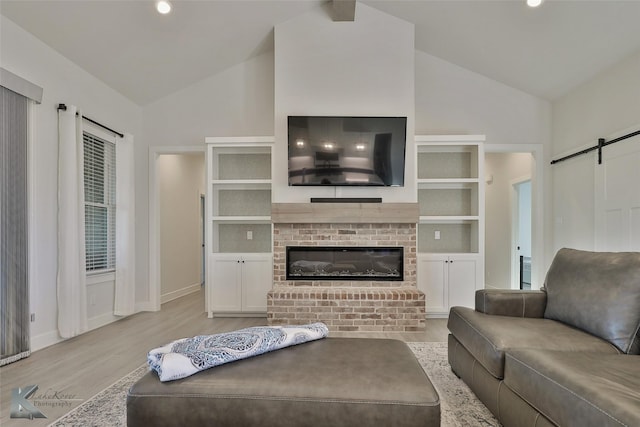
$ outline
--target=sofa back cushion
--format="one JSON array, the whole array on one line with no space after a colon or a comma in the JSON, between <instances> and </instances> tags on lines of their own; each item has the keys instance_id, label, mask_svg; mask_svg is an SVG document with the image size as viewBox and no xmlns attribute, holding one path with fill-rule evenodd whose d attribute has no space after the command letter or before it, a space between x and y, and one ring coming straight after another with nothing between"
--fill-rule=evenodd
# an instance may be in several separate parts
<instances>
[{"instance_id":1,"label":"sofa back cushion","mask_svg":"<svg viewBox=\"0 0 640 427\"><path fill-rule=\"evenodd\" d=\"M558 251L546 276L545 285L547 293L547 303L544 314L545 318L556 320L583 330L610 342L624 353L638 354L640 350L640 275L640 252L589 252L565 248Z\"/></svg>"}]
</instances>

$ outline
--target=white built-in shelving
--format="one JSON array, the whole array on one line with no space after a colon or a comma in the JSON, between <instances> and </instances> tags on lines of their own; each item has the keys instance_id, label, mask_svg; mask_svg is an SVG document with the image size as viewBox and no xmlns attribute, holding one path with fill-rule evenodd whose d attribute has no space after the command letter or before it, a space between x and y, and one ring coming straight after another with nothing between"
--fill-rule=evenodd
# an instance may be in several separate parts
<instances>
[{"instance_id":1,"label":"white built-in shelving","mask_svg":"<svg viewBox=\"0 0 640 427\"><path fill-rule=\"evenodd\" d=\"M485 137L480 135L421 135L415 137L417 155L416 178L417 196L419 207L418 240L418 287L426 293L426 314L433 316L446 316L451 306L458 305L473 307L476 288L481 288L484 265L484 187L483 170Z\"/></svg>"},{"instance_id":2,"label":"white built-in shelving","mask_svg":"<svg viewBox=\"0 0 640 427\"><path fill-rule=\"evenodd\" d=\"M272 230L271 217L272 159L273 137L209 137L204 140L207 145L207 211L206 250L208 258L207 287L207 310L210 317L220 314L229 315L263 315L266 311L266 295L272 285Z\"/></svg>"}]
</instances>

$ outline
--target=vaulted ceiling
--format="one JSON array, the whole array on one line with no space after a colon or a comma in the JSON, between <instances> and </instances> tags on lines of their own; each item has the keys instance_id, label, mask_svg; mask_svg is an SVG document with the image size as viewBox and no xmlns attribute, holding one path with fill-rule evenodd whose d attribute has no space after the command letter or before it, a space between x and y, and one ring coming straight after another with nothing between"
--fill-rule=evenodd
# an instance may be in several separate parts
<instances>
[{"instance_id":1,"label":"vaulted ceiling","mask_svg":"<svg viewBox=\"0 0 640 427\"><path fill-rule=\"evenodd\" d=\"M88 0L61 1L57 0L0 0L0 13L40 39L75 63L136 103L143 106L255 56L273 50L273 29L275 25L315 9L330 16L331 10L326 1L310 0L263 0L201 1L173 0L173 12L166 16L156 13L153 0L114 1ZM359 2L415 24L415 48L543 99L554 100L618 62L640 50L640 1L594 0L546 0L541 7L534 9L527 7L524 0L444 0L440 1L364 0Z\"/></svg>"}]
</instances>

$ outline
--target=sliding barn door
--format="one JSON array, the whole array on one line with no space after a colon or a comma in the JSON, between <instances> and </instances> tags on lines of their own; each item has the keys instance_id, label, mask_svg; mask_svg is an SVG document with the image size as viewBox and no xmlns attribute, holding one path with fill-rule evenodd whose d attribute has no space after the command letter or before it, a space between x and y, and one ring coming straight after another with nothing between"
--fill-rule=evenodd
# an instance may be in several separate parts
<instances>
[{"instance_id":1,"label":"sliding barn door","mask_svg":"<svg viewBox=\"0 0 640 427\"><path fill-rule=\"evenodd\" d=\"M595 181L595 225L596 251L640 251L640 135L603 147L602 164L596 166Z\"/></svg>"}]
</instances>

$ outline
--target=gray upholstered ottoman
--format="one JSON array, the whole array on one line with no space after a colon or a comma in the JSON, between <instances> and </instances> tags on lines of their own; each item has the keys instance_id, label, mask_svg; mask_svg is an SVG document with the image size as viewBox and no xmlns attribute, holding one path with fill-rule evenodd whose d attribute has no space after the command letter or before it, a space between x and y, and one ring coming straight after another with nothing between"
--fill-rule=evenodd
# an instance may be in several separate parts
<instances>
[{"instance_id":1,"label":"gray upholstered ottoman","mask_svg":"<svg viewBox=\"0 0 640 427\"><path fill-rule=\"evenodd\" d=\"M258 426L262 427L277 426L350 426L404 426L440 426L440 405L437 393L410 349L405 343L397 340L375 339L328 338L295 346L213 368L181 380L161 383L154 372L148 373L130 389L127 398L127 426Z\"/></svg>"}]
</instances>

